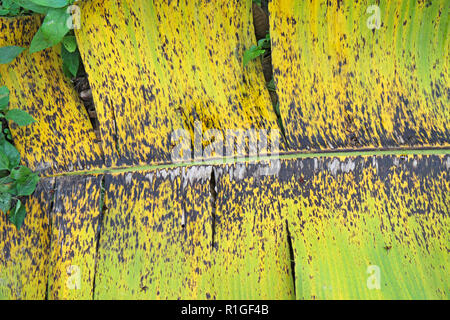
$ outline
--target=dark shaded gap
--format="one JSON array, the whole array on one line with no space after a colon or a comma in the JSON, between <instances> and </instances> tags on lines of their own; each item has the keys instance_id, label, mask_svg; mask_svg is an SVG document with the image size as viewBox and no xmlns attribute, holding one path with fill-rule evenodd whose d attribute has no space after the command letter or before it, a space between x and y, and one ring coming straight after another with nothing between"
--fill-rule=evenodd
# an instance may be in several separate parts
<instances>
[{"instance_id":1,"label":"dark shaded gap","mask_svg":"<svg viewBox=\"0 0 450 320\"><path fill-rule=\"evenodd\" d=\"M89 117L92 126L97 138L96 143L101 141L99 129L99 124L97 114L95 107L91 88L89 83L88 76L84 71L82 74L71 80L73 84L75 89L79 95Z\"/></svg>"},{"instance_id":2,"label":"dark shaded gap","mask_svg":"<svg viewBox=\"0 0 450 320\"><path fill-rule=\"evenodd\" d=\"M92 299L95 300L95 295L96 281L98 262L98 256L100 241L101 234L103 229L104 214L108 209L107 205L105 203L105 196L106 192L105 185L105 175L103 175L102 178L101 182L99 210L100 210L98 226L97 232L96 243L96 250L93 281L92 288Z\"/></svg>"},{"instance_id":3,"label":"dark shaded gap","mask_svg":"<svg viewBox=\"0 0 450 320\"><path fill-rule=\"evenodd\" d=\"M99 144L101 143L100 127L91 88L89 81L89 77L85 70L83 62L80 56L79 60L80 64L78 72L76 77L72 78L71 81L83 104L85 108L92 126L94 132L96 136L95 142Z\"/></svg>"},{"instance_id":4,"label":"dark shaded gap","mask_svg":"<svg viewBox=\"0 0 450 320\"><path fill-rule=\"evenodd\" d=\"M75 90L79 96L82 103L87 113L93 129L96 139L95 137L94 143L97 143L100 149L103 160L105 163L105 158L102 141L102 137L100 131L100 124L93 97L92 90L91 86L89 82L89 76L86 71L84 65L81 55L79 55L79 68L76 76L70 79L73 85ZM114 110L111 110L112 118L113 118L112 125L114 126L113 131L113 140L115 144L115 149L119 154L118 140Z\"/></svg>"},{"instance_id":5,"label":"dark shaded gap","mask_svg":"<svg viewBox=\"0 0 450 320\"><path fill-rule=\"evenodd\" d=\"M212 213L212 232L211 249L214 249L215 245L215 237L216 217L217 197L216 182L215 171L213 167L211 171L210 186L211 201Z\"/></svg>"},{"instance_id":6,"label":"dark shaded gap","mask_svg":"<svg viewBox=\"0 0 450 320\"><path fill-rule=\"evenodd\" d=\"M261 7L265 12L268 16L269 14L269 8L268 10L269 2L272 0L261 0Z\"/></svg>"},{"instance_id":7,"label":"dark shaded gap","mask_svg":"<svg viewBox=\"0 0 450 320\"><path fill-rule=\"evenodd\" d=\"M48 263L49 269L48 267L47 282L45 296L45 300L49 300L49 282L50 274L51 266L50 268L51 263L50 259L51 259L52 246L53 240L53 228L52 217L53 213L54 205L56 202L56 180L57 179L53 178L51 184L50 190L47 191L52 195L52 199L49 206L48 211L49 224L50 238L50 242L48 256Z\"/></svg>"},{"instance_id":8,"label":"dark shaded gap","mask_svg":"<svg viewBox=\"0 0 450 320\"><path fill-rule=\"evenodd\" d=\"M288 221L286 221L287 238L288 242L289 251L290 255L291 269L291 275L293 280L294 294L297 299L296 286L296 273L295 268L296 266L295 261L295 257L292 242L292 238L291 234L289 230Z\"/></svg>"}]
</instances>

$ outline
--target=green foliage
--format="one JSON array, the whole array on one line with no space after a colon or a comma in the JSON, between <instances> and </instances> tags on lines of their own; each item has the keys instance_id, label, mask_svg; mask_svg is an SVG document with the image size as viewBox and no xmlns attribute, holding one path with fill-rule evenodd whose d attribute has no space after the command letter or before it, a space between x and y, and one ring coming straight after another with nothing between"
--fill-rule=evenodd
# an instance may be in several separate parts
<instances>
[{"instance_id":1,"label":"green foliage","mask_svg":"<svg viewBox=\"0 0 450 320\"><path fill-rule=\"evenodd\" d=\"M0 48L0 64L7 64L11 62L20 54L26 49L21 47L15 46L6 46Z\"/></svg>"},{"instance_id":2,"label":"green foliage","mask_svg":"<svg viewBox=\"0 0 450 320\"><path fill-rule=\"evenodd\" d=\"M19 230L24 221L26 214L26 209L22 204L20 200L17 200L17 201L9 216L9 218L10 222L14 224Z\"/></svg>"},{"instance_id":3,"label":"green foliage","mask_svg":"<svg viewBox=\"0 0 450 320\"><path fill-rule=\"evenodd\" d=\"M5 117L6 119L14 122L20 126L26 126L35 122L35 121L32 116L31 116L26 112L22 110L18 109L13 109L6 112Z\"/></svg>"},{"instance_id":4,"label":"green foliage","mask_svg":"<svg viewBox=\"0 0 450 320\"><path fill-rule=\"evenodd\" d=\"M62 8L67 6L71 1L65 0L31 0L28 2L31 2L37 5L45 7L56 8Z\"/></svg>"},{"instance_id":5,"label":"green foliage","mask_svg":"<svg viewBox=\"0 0 450 320\"><path fill-rule=\"evenodd\" d=\"M69 50L67 45L63 42L64 45L61 48L61 54L63 61L63 70L66 76L70 78L72 77L76 77L79 68L80 62L81 57L77 47L70 47L70 43L69 46ZM74 51L69 51L72 50Z\"/></svg>"},{"instance_id":6,"label":"green foliage","mask_svg":"<svg viewBox=\"0 0 450 320\"><path fill-rule=\"evenodd\" d=\"M0 122L0 211L7 215L9 211L9 220L20 230L26 215L26 211L19 197L31 195L34 191L39 180L39 175L28 168L24 166L20 166L20 154L16 148L6 139L11 139L10 133L8 129L4 129ZM9 89L3 85L0 89L0 118L4 118L13 122L20 126L28 125L36 121L28 114L24 110L17 109L9 109Z\"/></svg>"},{"instance_id":7,"label":"green foliage","mask_svg":"<svg viewBox=\"0 0 450 320\"><path fill-rule=\"evenodd\" d=\"M6 86L2 86L1 88L0 86L0 110L2 110L8 106L9 104L9 94L10 94L9 90Z\"/></svg>"},{"instance_id":8,"label":"green foliage","mask_svg":"<svg viewBox=\"0 0 450 320\"><path fill-rule=\"evenodd\" d=\"M34 53L54 46L62 42L62 50L61 54L63 61L63 69L67 77L75 77L78 71L80 63L80 56L77 48L76 39L71 30L68 22L72 18L69 8L75 1L71 0L4 0L0 2L0 16L14 16L33 13L46 14L41 26L34 36L30 45L29 52ZM5 47L0 49L0 63L9 63L25 49L18 47Z\"/></svg>"},{"instance_id":9,"label":"green foliage","mask_svg":"<svg viewBox=\"0 0 450 320\"><path fill-rule=\"evenodd\" d=\"M266 38L259 40L257 45L252 45L249 49L244 52L243 63L244 67L251 61L265 54L267 50L269 50L271 46L270 41L270 34L266 34Z\"/></svg>"},{"instance_id":10,"label":"green foliage","mask_svg":"<svg viewBox=\"0 0 450 320\"><path fill-rule=\"evenodd\" d=\"M0 2L0 16L15 16L25 14L27 13L27 9L23 9L25 8L19 4L18 5L18 1L12 0L3 0L1 1Z\"/></svg>"},{"instance_id":11,"label":"green foliage","mask_svg":"<svg viewBox=\"0 0 450 320\"><path fill-rule=\"evenodd\" d=\"M16 148L10 143L5 139L1 139L5 141L0 141L0 170L11 170L19 165L20 161L20 155Z\"/></svg>"},{"instance_id":12,"label":"green foliage","mask_svg":"<svg viewBox=\"0 0 450 320\"><path fill-rule=\"evenodd\" d=\"M258 46L254 45L253 45L249 48L251 49L246 50L244 53L243 61L244 67L251 61L255 59L260 56L262 56L265 52L265 50L259 49Z\"/></svg>"},{"instance_id":13,"label":"green foliage","mask_svg":"<svg viewBox=\"0 0 450 320\"><path fill-rule=\"evenodd\" d=\"M67 21L70 17L70 16L65 9L50 9L45 17L43 22L41 26L35 35L31 43L30 48L30 54L53 46L61 42L66 34L70 31L67 25Z\"/></svg>"},{"instance_id":14,"label":"green foliage","mask_svg":"<svg viewBox=\"0 0 450 320\"><path fill-rule=\"evenodd\" d=\"M273 77L266 85L266 86L269 91L276 92L276 89Z\"/></svg>"},{"instance_id":15,"label":"green foliage","mask_svg":"<svg viewBox=\"0 0 450 320\"><path fill-rule=\"evenodd\" d=\"M258 48L266 50L271 48L270 35L268 32L265 38L258 41Z\"/></svg>"},{"instance_id":16,"label":"green foliage","mask_svg":"<svg viewBox=\"0 0 450 320\"><path fill-rule=\"evenodd\" d=\"M258 4L260 7L261 5L261 0L254 0L251 2Z\"/></svg>"},{"instance_id":17,"label":"green foliage","mask_svg":"<svg viewBox=\"0 0 450 320\"><path fill-rule=\"evenodd\" d=\"M7 215L9 211L9 220L19 229L21 228L26 214L25 207L23 206L19 197L32 195L39 181L39 176L27 167L19 165L20 161L20 155L16 148L11 143L6 140L0 125L0 211Z\"/></svg>"},{"instance_id":18,"label":"green foliage","mask_svg":"<svg viewBox=\"0 0 450 320\"><path fill-rule=\"evenodd\" d=\"M14 122L20 126L26 126L36 121L29 115L29 114L22 110L18 109L9 109L9 90L5 85L0 88L0 118L6 118L6 119Z\"/></svg>"},{"instance_id":19,"label":"green foliage","mask_svg":"<svg viewBox=\"0 0 450 320\"><path fill-rule=\"evenodd\" d=\"M64 37L62 41L64 47L69 53L73 53L77 49L77 45L76 38L74 35L68 35Z\"/></svg>"},{"instance_id":20,"label":"green foliage","mask_svg":"<svg viewBox=\"0 0 450 320\"><path fill-rule=\"evenodd\" d=\"M0 16L8 16L12 17L20 15L24 15L33 13L33 12L41 14L48 14L49 10L54 8L61 9L66 7L74 2L73 0L2 0L0 3Z\"/></svg>"}]
</instances>

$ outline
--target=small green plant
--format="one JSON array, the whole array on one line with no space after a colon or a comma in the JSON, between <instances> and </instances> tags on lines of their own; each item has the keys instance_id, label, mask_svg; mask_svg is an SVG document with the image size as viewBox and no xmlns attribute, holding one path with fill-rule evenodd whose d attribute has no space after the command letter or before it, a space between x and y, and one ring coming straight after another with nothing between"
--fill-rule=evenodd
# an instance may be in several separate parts
<instances>
[{"instance_id":1,"label":"small green plant","mask_svg":"<svg viewBox=\"0 0 450 320\"><path fill-rule=\"evenodd\" d=\"M39 29L34 36L30 45L29 52L34 53L56 45L62 42L61 51L61 55L63 62L63 70L67 77L76 77L80 63L80 57L75 38L72 28L73 24L71 12L71 6L76 0L2 0L0 3L0 16L14 17L15 16L36 13L46 15ZM25 49L21 47L22 51L16 51L16 56Z\"/></svg>"},{"instance_id":2,"label":"small green plant","mask_svg":"<svg viewBox=\"0 0 450 320\"><path fill-rule=\"evenodd\" d=\"M266 86L269 91L276 92L276 89L273 77L266 85Z\"/></svg>"},{"instance_id":3,"label":"small green plant","mask_svg":"<svg viewBox=\"0 0 450 320\"><path fill-rule=\"evenodd\" d=\"M34 191L39 180L39 175L28 168L20 165L20 154L13 144L8 141L12 138L9 129L3 129L3 123L0 122L0 211L9 216L9 220L20 230L26 215L26 211L20 197L31 195ZM9 90L5 85L0 88L0 119L6 119L14 122L20 126L26 126L36 121L28 114L21 109L9 109Z\"/></svg>"},{"instance_id":4,"label":"small green plant","mask_svg":"<svg viewBox=\"0 0 450 320\"><path fill-rule=\"evenodd\" d=\"M257 45L252 45L249 49L244 52L243 62L244 68L251 61L265 54L268 49L269 51L271 47L270 38L270 34L268 33L265 38L258 41Z\"/></svg>"},{"instance_id":5,"label":"small green plant","mask_svg":"<svg viewBox=\"0 0 450 320\"><path fill-rule=\"evenodd\" d=\"M66 76L70 78L76 77L79 69L81 57L78 49L75 36L71 30L63 39L61 49L61 55L63 63L63 70Z\"/></svg>"},{"instance_id":6,"label":"small green plant","mask_svg":"<svg viewBox=\"0 0 450 320\"><path fill-rule=\"evenodd\" d=\"M22 7L17 3L19 1L9 0L4 0L0 2L0 16L13 16L29 14L29 10L25 9Z\"/></svg>"}]
</instances>

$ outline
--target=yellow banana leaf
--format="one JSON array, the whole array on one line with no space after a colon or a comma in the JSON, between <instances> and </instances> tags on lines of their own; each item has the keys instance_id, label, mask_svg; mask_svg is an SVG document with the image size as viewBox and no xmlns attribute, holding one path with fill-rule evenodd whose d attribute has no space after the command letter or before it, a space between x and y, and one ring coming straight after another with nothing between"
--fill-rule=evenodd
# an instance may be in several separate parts
<instances>
[{"instance_id":1,"label":"yellow banana leaf","mask_svg":"<svg viewBox=\"0 0 450 320\"><path fill-rule=\"evenodd\" d=\"M450 155L437 156L413 155L405 156L359 156L314 158L282 161L280 172L282 211L287 219L294 253L296 294L298 299L449 299L450 294L448 277L450 258L448 250L450 223L450 180L448 176L450 165Z\"/></svg>"},{"instance_id":2,"label":"yellow banana leaf","mask_svg":"<svg viewBox=\"0 0 450 320\"><path fill-rule=\"evenodd\" d=\"M450 156L447 150L397 152L392 151L351 154L290 154L263 160L222 163L221 159L202 164L171 165L172 132L184 128L193 139L197 130L276 129L276 121L264 83L260 64L256 61L243 68L242 53L255 42L251 16L251 1L93 1L82 2L82 27L76 34L92 88L103 140L101 148L93 143L94 136L86 114L61 72L58 47L30 56L24 52L11 66L0 66L4 82L12 92L12 104L30 112L38 121L34 126L12 132L26 164L56 178L43 178L34 194L26 201L28 215L20 232L8 222L5 214L0 216L0 298L11 299L294 299L391 298L408 299L449 299L448 262L450 187L449 178ZM413 2L380 2L383 21L379 29L365 31L366 16L359 22L367 3L272 0L271 9L274 69L290 151L355 147L448 146L448 106L444 104L447 58L446 22L427 19L443 16L444 2L432 1L429 7ZM38 18L21 18L12 24L1 18L2 27L33 34ZM409 14L413 14L433 36L429 47ZM0 44L26 45L31 37L17 36L23 43L1 33ZM28 132L43 138L31 144ZM407 34L414 35L412 43L401 38ZM423 62L437 67L428 73ZM53 80L38 78L50 74ZM30 73L30 79L17 76Z\"/></svg>"},{"instance_id":3,"label":"yellow banana leaf","mask_svg":"<svg viewBox=\"0 0 450 320\"><path fill-rule=\"evenodd\" d=\"M150 299L359 299L448 299L448 274L449 256L447 251L449 223L450 187L448 176L449 155L389 155L293 157L282 158L278 175L264 177L258 173L263 163L241 163L211 167L198 167L129 172L106 176L106 202L107 210L100 238L99 257L95 291L95 298ZM212 169L215 184L210 186Z\"/></svg>"},{"instance_id":4,"label":"yellow banana leaf","mask_svg":"<svg viewBox=\"0 0 450 320\"><path fill-rule=\"evenodd\" d=\"M270 164L263 162L259 163L240 163L216 167L216 178L217 198L214 230L214 283L218 299L295 299L293 272L291 268L291 261L286 220L282 217L280 203L280 192L282 187L279 183L276 175L268 176L262 175L260 169Z\"/></svg>"},{"instance_id":5,"label":"yellow banana leaf","mask_svg":"<svg viewBox=\"0 0 450 320\"><path fill-rule=\"evenodd\" d=\"M107 1L93 0L81 4L81 18L82 28L76 31L80 51L88 74L99 119L106 161L108 166L149 164L170 162L173 146L172 135L178 129L185 129L193 142L195 129L204 132L209 129L216 129L224 135L227 129L277 129L276 119L264 81L260 64L252 63L248 68L243 67L243 52L256 42L252 22L251 1L207 1L203 0L191 1L136 0L118 1Z\"/></svg>"},{"instance_id":6,"label":"yellow banana leaf","mask_svg":"<svg viewBox=\"0 0 450 320\"><path fill-rule=\"evenodd\" d=\"M212 283L210 277L212 233L211 207L208 196L209 191L208 180L211 174L211 167L200 167L184 172L185 168L169 170L143 171L105 175L105 203L106 207L98 251L98 268L96 273L95 299L176 299L180 298L205 299L211 297Z\"/></svg>"},{"instance_id":7,"label":"yellow banana leaf","mask_svg":"<svg viewBox=\"0 0 450 320\"><path fill-rule=\"evenodd\" d=\"M103 176L72 176L57 178L55 188L55 196L51 213L51 238L49 259L50 260L47 295L47 299L91 299L93 295L93 289L97 252L101 222L102 197L101 186Z\"/></svg>"},{"instance_id":8,"label":"yellow banana leaf","mask_svg":"<svg viewBox=\"0 0 450 320\"><path fill-rule=\"evenodd\" d=\"M448 98L449 83L448 74L449 52L449 18L450 2L445 0L419 1L412 0L398 1L383 0L376 2L365 0L356 2L352 0L338 1L315 0L311 1L289 0L272 0L270 6L272 53L275 82L280 101L280 110L290 150L320 150L361 148L429 146L448 147L450 140L450 116Z\"/></svg>"}]
</instances>

